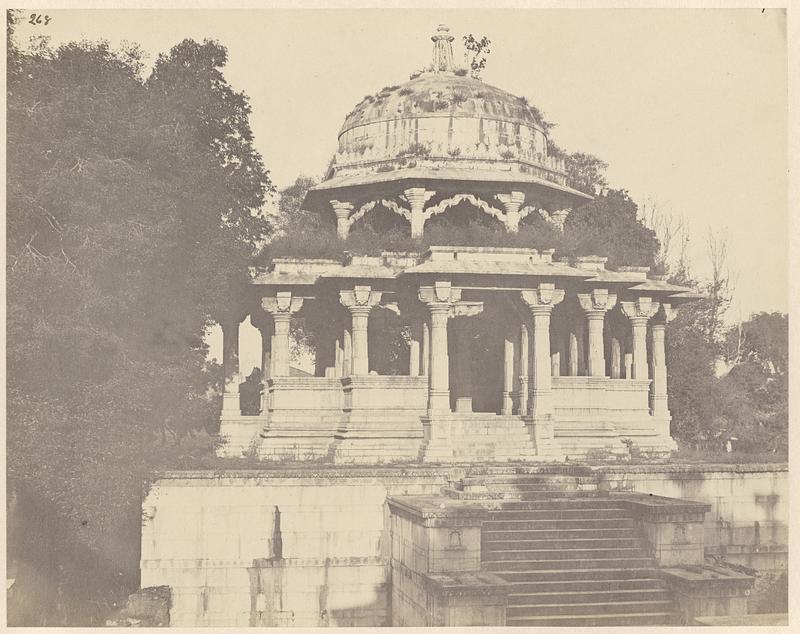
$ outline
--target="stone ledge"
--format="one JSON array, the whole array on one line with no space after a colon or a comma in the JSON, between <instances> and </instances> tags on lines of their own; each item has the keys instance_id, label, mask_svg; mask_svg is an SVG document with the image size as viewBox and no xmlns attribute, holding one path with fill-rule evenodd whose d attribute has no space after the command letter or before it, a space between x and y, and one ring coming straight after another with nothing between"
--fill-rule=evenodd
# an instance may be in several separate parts
<instances>
[{"instance_id":1,"label":"stone ledge","mask_svg":"<svg viewBox=\"0 0 800 634\"><path fill-rule=\"evenodd\" d=\"M742 595L751 588L754 582L754 577L726 568L714 566L703 565L701 566L685 566L662 568L658 572L667 584L685 594L689 594L699 597L721 597Z\"/></svg>"},{"instance_id":2,"label":"stone ledge","mask_svg":"<svg viewBox=\"0 0 800 634\"><path fill-rule=\"evenodd\" d=\"M493 573L487 572L479 572L475 573L431 574L423 576L424 584L429 591L441 596L497 596L505 598L511 587L509 583Z\"/></svg>"},{"instance_id":3,"label":"stone ledge","mask_svg":"<svg viewBox=\"0 0 800 634\"><path fill-rule=\"evenodd\" d=\"M416 496L392 496L387 498L387 502L392 511L400 516L428 527L464 525L479 525L488 515L488 511L483 505L457 500L441 495L432 495Z\"/></svg>"},{"instance_id":4,"label":"stone ledge","mask_svg":"<svg viewBox=\"0 0 800 634\"><path fill-rule=\"evenodd\" d=\"M711 504L634 492L609 492L609 498L617 500L625 504L634 514L639 519L654 522L682 522L691 521L704 522L705 514L713 508Z\"/></svg>"},{"instance_id":5,"label":"stone ledge","mask_svg":"<svg viewBox=\"0 0 800 634\"><path fill-rule=\"evenodd\" d=\"M637 465L633 464L589 466L596 474L627 474L668 473L674 475L678 480L682 475L688 478L695 474L713 472L736 473L755 473L788 472L788 463L750 463L746 464L726 463L709 464L701 463L689 463L677 464L671 463L669 464L655 464Z\"/></svg>"}]
</instances>

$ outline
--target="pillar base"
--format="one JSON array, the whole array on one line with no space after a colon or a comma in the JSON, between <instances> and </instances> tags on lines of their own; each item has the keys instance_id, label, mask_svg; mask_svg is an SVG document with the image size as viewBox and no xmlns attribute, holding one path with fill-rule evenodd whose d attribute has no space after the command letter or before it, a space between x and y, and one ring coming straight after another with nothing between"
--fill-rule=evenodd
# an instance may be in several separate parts
<instances>
[{"instance_id":1,"label":"pillar base","mask_svg":"<svg viewBox=\"0 0 800 634\"><path fill-rule=\"evenodd\" d=\"M457 397L455 404L455 411L459 413L471 413L473 410L472 397Z\"/></svg>"}]
</instances>

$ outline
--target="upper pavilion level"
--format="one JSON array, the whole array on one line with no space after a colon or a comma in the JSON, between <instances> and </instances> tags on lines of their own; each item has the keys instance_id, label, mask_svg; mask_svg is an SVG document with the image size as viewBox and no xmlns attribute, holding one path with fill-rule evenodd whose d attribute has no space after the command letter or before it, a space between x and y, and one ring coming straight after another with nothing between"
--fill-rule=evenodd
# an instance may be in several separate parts
<instances>
[{"instance_id":1,"label":"upper pavilion level","mask_svg":"<svg viewBox=\"0 0 800 634\"><path fill-rule=\"evenodd\" d=\"M345 236L350 226L379 204L410 220L412 236L420 237L427 219L465 201L498 218L512 233L530 213L539 213L559 227L569 210L593 198L569 186L563 160L553 154L545 125L539 113L525 99L489 85L453 66L452 37L442 24L435 33L432 64L402 85L392 85L364 98L345 118L329 178L310 190L305 202L306 208L324 213L336 212L340 235Z\"/></svg>"}]
</instances>

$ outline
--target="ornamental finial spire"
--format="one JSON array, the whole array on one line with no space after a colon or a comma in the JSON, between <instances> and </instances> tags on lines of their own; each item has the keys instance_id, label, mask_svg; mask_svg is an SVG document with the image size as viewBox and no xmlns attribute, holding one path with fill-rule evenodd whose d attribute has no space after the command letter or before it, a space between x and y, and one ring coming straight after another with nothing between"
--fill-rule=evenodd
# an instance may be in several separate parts
<instances>
[{"instance_id":1,"label":"ornamental finial spire","mask_svg":"<svg viewBox=\"0 0 800 634\"><path fill-rule=\"evenodd\" d=\"M439 71L454 72L453 61L452 42L455 38L449 33L450 29L446 25L440 24L437 28L436 32L431 38L434 44L432 64L433 68L433 72L438 73Z\"/></svg>"}]
</instances>

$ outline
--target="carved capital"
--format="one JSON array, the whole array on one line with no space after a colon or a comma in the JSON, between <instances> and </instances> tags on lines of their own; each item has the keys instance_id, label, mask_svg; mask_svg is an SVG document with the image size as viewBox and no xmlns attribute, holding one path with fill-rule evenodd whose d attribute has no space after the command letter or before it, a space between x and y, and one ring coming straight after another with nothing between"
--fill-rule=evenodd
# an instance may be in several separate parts
<instances>
[{"instance_id":1,"label":"carved capital","mask_svg":"<svg viewBox=\"0 0 800 634\"><path fill-rule=\"evenodd\" d=\"M660 308L657 312L654 317L658 324L665 325L675 317L677 313L677 309L674 305L664 302L660 302Z\"/></svg>"},{"instance_id":2,"label":"carved capital","mask_svg":"<svg viewBox=\"0 0 800 634\"><path fill-rule=\"evenodd\" d=\"M518 191L513 191L506 194L497 194L496 198L502 203L505 208L506 213L518 212L525 199L525 195L524 192Z\"/></svg>"},{"instance_id":3,"label":"carved capital","mask_svg":"<svg viewBox=\"0 0 800 634\"><path fill-rule=\"evenodd\" d=\"M363 311L368 311L379 303L382 295L381 291L373 291L370 286L355 286L353 290L340 290L340 303L352 312Z\"/></svg>"},{"instance_id":4,"label":"carved capital","mask_svg":"<svg viewBox=\"0 0 800 634\"><path fill-rule=\"evenodd\" d=\"M535 289L521 290L521 297L523 302L530 308L532 312L540 312L552 310L554 306L563 301L565 294L565 290L556 288L553 283L543 282Z\"/></svg>"},{"instance_id":5,"label":"carved capital","mask_svg":"<svg viewBox=\"0 0 800 634\"><path fill-rule=\"evenodd\" d=\"M301 309L303 304L303 298L292 297L291 291L278 291L275 297L268 297L262 298L262 308L274 317L278 317L282 316L289 317Z\"/></svg>"},{"instance_id":6,"label":"carved capital","mask_svg":"<svg viewBox=\"0 0 800 634\"><path fill-rule=\"evenodd\" d=\"M660 304L654 301L648 296L639 297L632 301L624 301L619 303L623 314L631 320L648 320L655 315L659 308Z\"/></svg>"},{"instance_id":7,"label":"carved capital","mask_svg":"<svg viewBox=\"0 0 800 634\"><path fill-rule=\"evenodd\" d=\"M418 294L419 300L427 305L431 308L439 306L449 309L450 305L459 301L461 297L461 289L452 287L450 281L436 281L433 286L428 286L420 287Z\"/></svg>"},{"instance_id":8,"label":"carved capital","mask_svg":"<svg viewBox=\"0 0 800 634\"><path fill-rule=\"evenodd\" d=\"M581 293L577 294L578 301L582 309L587 313L597 311L607 311L615 306L617 299L616 294L609 292L608 289L600 288L594 288L588 293Z\"/></svg>"},{"instance_id":9,"label":"carved capital","mask_svg":"<svg viewBox=\"0 0 800 634\"><path fill-rule=\"evenodd\" d=\"M425 204L435 195L435 191L426 190L424 187L414 187L404 190L403 196L408 202L412 210L422 210Z\"/></svg>"},{"instance_id":10,"label":"carved capital","mask_svg":"<svg viewBox=\"0 0 800 634\"><path fill-rule=\"evenodd\" d=\"M352 211L354 209L354 205L352 203L335 200L331 200L330 203L336 214L337 218L344 217L342 218L347 219L349 215Z\"/></svg>"}]
</instances>

